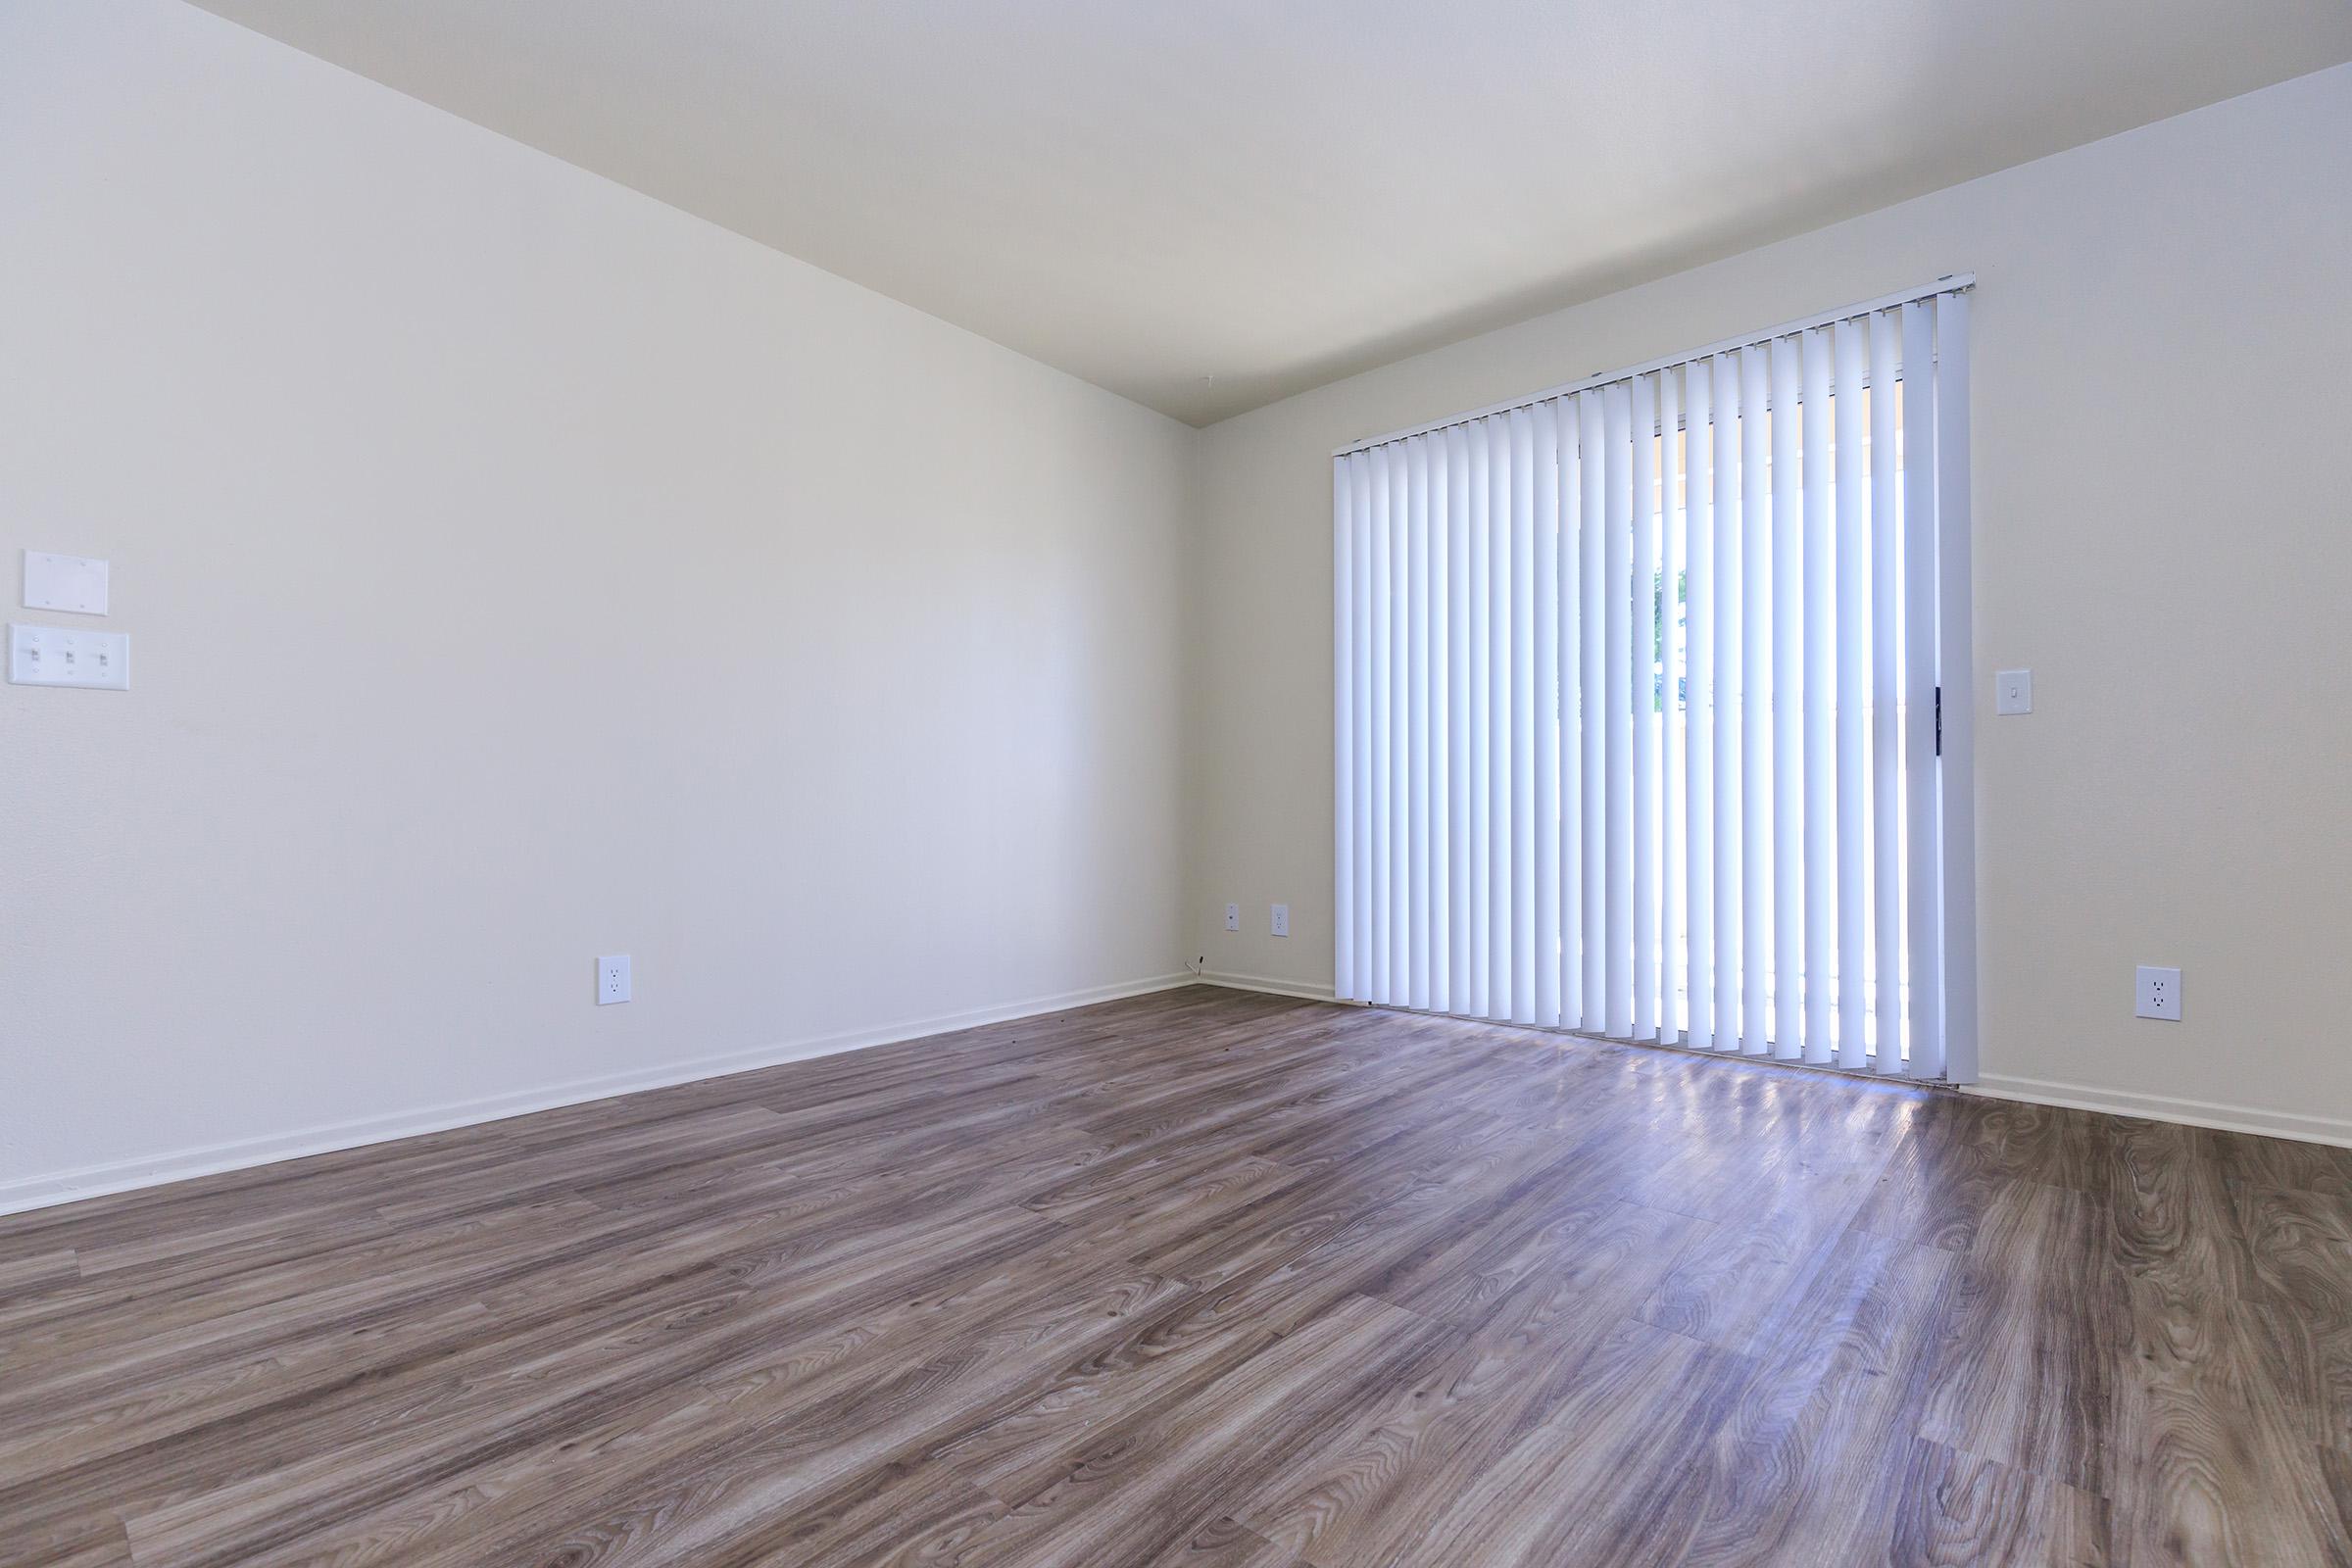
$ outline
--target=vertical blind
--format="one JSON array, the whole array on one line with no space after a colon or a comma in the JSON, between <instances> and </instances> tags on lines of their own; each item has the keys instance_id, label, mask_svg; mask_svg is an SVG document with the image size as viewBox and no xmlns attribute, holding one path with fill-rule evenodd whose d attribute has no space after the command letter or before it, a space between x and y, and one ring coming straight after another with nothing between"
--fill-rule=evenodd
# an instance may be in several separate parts
<instances>
[{"instance_id":1,"label":"vertical blind","mask_svg":"<svg viewBox=\"0 0 2352 1568\"><path fill-rule=\"evenodd\" d=\"M1347 1000L1926 1078L1974 1076L1973 806L1969 785L1968 279L1959 279L1336 454L1337 990Z\"/></svg>"}]
</instances>

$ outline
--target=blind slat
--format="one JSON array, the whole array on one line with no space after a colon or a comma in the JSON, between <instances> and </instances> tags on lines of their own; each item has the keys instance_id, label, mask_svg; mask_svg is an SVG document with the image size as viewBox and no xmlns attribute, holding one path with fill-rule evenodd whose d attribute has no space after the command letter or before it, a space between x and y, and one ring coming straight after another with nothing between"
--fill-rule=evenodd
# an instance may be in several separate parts
<instances>
[{"instance_id":1,"label":"blind slat","mask_svg":"<svg viewBox=\"0 0 2352 1568\"><path fill-rule=\"evenodd\" d=\"M1490 555L1488 628L1490 647L1490 742L1493 752L1489 775L1489 941L1488 1016L1508 1019L1512 994L1513 821L1511 799L1514 764L1512 627L1512 505L1507 415L1484 420L1488 452Z\"/></svg>"},{"instance_id":2,"label":"blind slat","mask_svg":"<svg viewBox=\"0 0 2352 1568\"><path fill-rule=\"evenodd\" d=\"M1353 708L1358 660L1355 642L1354 513L1351 490L1355 459L1344 458L1334 464L1335 600L1334 612L1337 655L1335 662L1335 907L1341 914L1341 936L1335 944L1335 991L1341 998L1358 997L1354 945L1351 937L1357 852L1355 841L1355 771L1358 753Z\"/></svg>"},{"instance_id":3,"label":"blind slat","mask_svg":"<svg viewBox=\"0 0 2352 1568\"><path fill-rule=\"evenodd\" d=\"M1385 686L1389 708L1388 852L1392 858L1384 931L1388 945L1386 996L1395 1004L1409 1004L1409 955L1412 861L1411 858L1409 765L1410 760L1409 697L1410 672L1408 576L1409 482L1403 446L1387 448L1389 587L1384 597L1389 632L1390 657Z\"/></svg>"},{"instance_id":4,"label":"blind slat","mask_svg":"<svg viewBox=\"0 0 2352 1568\"><path fill-rule=\"evenodd\" d=\"M1492 720L1491 562L1489 448L1483 421L1465 430L1467 508L1466 521L1470 551L1467 601L1469 669L1468 725L1470 760L1467 855L1470 864L1468 922L1470 935L1466 994L1457 1004L1457 1009L1480 1015L1487 1013L1491 971L1489 955L1492 876L1491 774L1494 755Z\"/></svg>"},{"instance_id":5,"label":"blind slat","mask_svg":"<svg viewBox=\"0 0 2352 1568\"><path fill-rule=\"evenodd\" d=\"M1658 488L1656 377L1640 374L1630 387L1630 548L1628 643L1632 805L1632 1038L1654 1041L1659 1035L1660 826L1659 788L1660 749L1652 671L1657 608L1658 531L1656 514Z\"/></svg>"},{"instance_id":6,"label":"blind slat","mask_svg":"<svg viewBox=\"0 0 2352 1568\"><path fill-rule=\"evenodd\" d=\"M1931 377L1907 375L1904 384L1904 518L1906 680L1908 712L1907 839L1915 847L1936 842L1936 635L1934 565L1936 560L1935 478L1936 464L1935 384ZM1931 858L1915 854L1909 864L1911 890L1907 938L1910 1049L1906 1070L1920 1076L1937 1076L1942 1064L1938 872ZM1931 300L1903 308L1903 360L1906 368L1928 365L1934 353L1936 305Z\"/></svg>"},{"instance_id":7,"label":"blind slat","mask_svg":"<svg viewBox=\"0 0 2352 1568\"><path fill-rule=\"evenodd\" d=\"M1509 588L1511 675L1510 868L1510 1019L1523 1024L1536 1022L1535 948L1535 869L1538 833L1535 818L1535 499L1533 416L1528 409L1511 413L1504 433L1509 456L1511 541Z\"/></svg>"},{"instance_id":8,"label":"blind slat","mask_svg":"<svg viewBox=\"0 0 2352 1568\"><path fill-rule=\"evenodd\" d=\"M1681 1043L1687 1036L1688 948L1686 912L1687 814L1687 729L1683 701L1687 656L1682 599L1687 569L1687 528L1680 485L1682 473L1683 371L1670 369L1659 376L1660 575L1658 591L1662 647L1660 685L1660 814L1661 818L1660 1037L1667 1044Z\"/></svg>"},{"instance_id":9,"label":"blind slat","mask_svg":"<svg viewBox=\"0 0 2352 1568\"><path fill-rule=\"evenodd\" d=\"M1371 455L1365 454L1352 461L1351 489L1356 518L1354 564L1353 626L1356 678L1353 684L1355 717L1354 728L1361 749L1356 760L1354 799L1356 872L1352 915L1352 946L1356 955L1355 971L1363 997L1377 996L1372 958L1373 851L1372 774L1377 739L1372 729L1373 664L1371 540L1369 536Z\"/></svg>"},{"instance_id":10,"label":"blind slat","mask_svg":"<svg viewBox=\"0 0 2352 1568\"><path fill-rule=\"evenodd\" d=\"M1770 1034L1774 1055L1793 1059L1803 1053L1804 864L1803 826L1804 791L1802 664L1803 653L1803 571L1801 346L1796 338L1776 338L1770 349L1771 556L1770 664L1763 700L1768 710L1771 845L1771 930L1765 965L1770 978Z\"/></svg>"},{"instance_id":11,"label":"blind slat","mask_svg":"<svg viewBox=\"0 0 2352 1568\"><path fill-rule=\"evenodd\" d=\"M1836 432L1835 656L1836 660L1836 889L1837 1063L1850 1069L1866 1065L1866 947L1869 919L1866 847L1870 816L1867 808L1867 727L1872 647L1867 630L1872 581L1868 557L1868 394L1864 389L1868 364L1867 322L1841 322L1835 328Z\"/></svg>"},{"instance_id":12,"label":"blind slat","mask_svg":"<svg viewBox=\"0 0 2352 1568\"><path fill-rule=\"evenodd\" d=\"M1632 481L1631 388L1622 385L1602 389L1606 430L1606 588L1604 609L1606 648L1606 812L1605 827L1607 987L1605 1014L1608 1034L1622 1038L1632 1034L1634 827L1633 811L1632 544Z\"/></svg>"},{"instance_id":13,"label":"blind slat","mask_svg":"<svg viewBox=\"0 0 2352 1568\"><path fill-rule=\"evenodd\" d=\"M1556 411L1541 405L1530 414L1534 498L1534 690L1531 707L1534 735L1534 933L1525 960L1535 1022L1556 1027L1562 1020L1561 966L1557 956L1561 935L1560 606L1559 527L1560 476Z\"/></svg>"},{"instance_id":14,"label":"blind slat","mask_svg":"<svg viewBox=\"0 0 2352 1568\"><path fill-rule=\"evenodd\" d=\"M1393 885L1396 872L1391 835L1393 760L1396 754L1392 727L1393 658L1391 509L1388 451L1369 454L1372 500L1372 589L1368 612L1373 633L1372 691L1372 956L1371 994L1378 1001L1392 1002L1389 932L1393 911Z\"/></svg>"},{"instance_id":15,"label":"blind slat","mask_svg":"<svg viewBox=\"0 0 2352 1568\"><path fill-rule=\"evenodd\" d=\"M1715 649L1717 663L1713 718L1715 757L1715 1021L1717 1050L1744 1051L1743 1013L1746 968L1742 938L1746 909L1744 703L1745 620L1740 608L1747 589L1741 521L1744 494L1740 466L1742 451L1740 356L1718 355L1711 366L1714 406Z\"/></svg>"},{"instance_id":16,"label":"blind slat","mask_svg":"<svg viewBox=\"0 0 2352 1568\"><path fill-rule=\"evenodd\" d=\"M1936 470L1938 666L1943 693L1943 737L1939 818L1939 907L1943 920L1943 968L1940 976L1943 1010L1942 1056L1936 1062L1936 1075L1975 1079L1977 1047L1975 886L1975 821L1973 784L1974 677L1972 663L1972 483L1967 455L1970 450L1970 298L1959 292L1936 300Z\"/></svg>"},{"instance_id":17,"label":"blind slat","mask_svg":"<svg viewBox=\"0 0 2352 1568\"><path fill-rule=\"evenodd\" d=\"M1427 438L1415 437L1403 443L1406 474L1406 556L1409 578L1404 602L1407 637L1405 697L1407 749L1404 759L1408 816L1409 892L1405 906L1407 973L1405 992L1413 1007L1429 1006L1431 910L1430 906L1429 654L1428 649L1430 565L1428 553L1431 505Z\"/></svg>"},{"instance_id":18,"label":"blind slat","mask_svg":"<svg viewBox=\"0 0 2352 1568\"><path fill-rule=\"evenodd\" d=\"M1716 808L1714 712L1717 674L1714 619L1715 576L1712 370L1707 365L1688 368L1686 416L1688 423L1686 477L1688 523L1689 748L1687 757L1689 818L1689 1040L1693 1047L1716 1050L1721 1044L1715 1009Z\"/></svg>"},{"instance_id":19,"label":"blind slat","mask_svg":"<svg viewBox=\"0 0 2352 1568\"><path fill-rule=\"evenodd\" d=\"M1802 510L1803 529L1800 565L1802 601L1800 701L1803 793L1798 808L1802 823L1803 886L1802 992L1804 1004L1803 1058L1818 1065L1833 1060L1838 839L1836 786L1834 628L1833 419L1830 407L1834 366L1830 331L1826 328L1803 333Z\"/></svg>"},{"instance_id":20,"label":"blind slat","mask_svg":"<svg viewBox=\"0 0 2352 1568\"><path fill-rule=\"evenodd\" d=\"M1453 531L1447 443L1441 432L1431 437L1426 448L1429 482L1427 658L1429 662L1426 774L1428 799L1428 857L1425 882L1428 892L1430 928L1428 933L1429 1007L1442 1011L1450 1008L1451 851L1450 767L1451 614L1451 536Z\"/></svg>"},{"instance_id":21,"label":"blind slat","mask_svg":"<svg viewBox=\"0 0 2352 1568\"><path fill-rule=\"evenodd\" d=\"M1741 421L1742 537L1746 580L1742 600L1744 644L1742 666L1743 770L1742 1051L1760 1055L1772 1050L1771 989L1775 952L1775 849L1771 702L1774 676L1772 636L1776 590L1772 479L1773 426L1766 413L1772 390L1768 348L1757 347L1740 351L1742 407L1758 413Z\"/></svg>"},{"instance_id":22,"label":"blind slat","mask_svg":"<svg viewBox=\"0 0 2352 1568\"><path fill-rule=\"evenodd\" d=\"M1903 798L1900 664L1900 566L1898 433L1900 330L1898 314L1881 310L1869 318L1869 363L1872 387L1870 437L1870 525L1872 677L1872 928L1873 1046L1881 1070L1896 1070L1901 1064L1901 877Z\"/></svg>"},{"instance_id":23,"label":"blind slat","mask_svg":"<svg viewBox=\"0 0 2352 1568\"><path fill-rule=\"evenodd\" d=\"M1578 397L1583 493L1581 504L1583 714L1583 881L1580 890L1584 905L1584 1028L1603 1033L1608 1028L1607 735L1609 714L1605 599L1608 492L1605 426L1601 396L1596 390Z\"/></svg>"},{"instance_id":24,"label":"blind slat","mask_svg":"<svg viewBox=\"0 0 2352 1568\"><path fill-rule=\"evenodd\" d=\"M1445 431L1447 497L1447 724L1448 955L1446 1010L1466 1011L1471 1005L1473 836L1472 825L1472 642L1470 465L1466 431L1457 426Z\"/></svg>"},{"instance_id":25,"label":"blind slat","mask_svg":"<svg viewBox=\"0 0 2352 1568\"><path fill-rule=\"evenodd\" d=\"M1563 1026L1589 1028L1584 1000L1584 812L1582 713L1584 710L1582 643L1582 477L1579 445L1580 424L1576 400L1563 398L1553 407L1560 465L1559 602L1565 621L1558 640L1560 666L1561 871L1560 890L1562 920L1560 967Z\"/></svg>"}]
</instances>

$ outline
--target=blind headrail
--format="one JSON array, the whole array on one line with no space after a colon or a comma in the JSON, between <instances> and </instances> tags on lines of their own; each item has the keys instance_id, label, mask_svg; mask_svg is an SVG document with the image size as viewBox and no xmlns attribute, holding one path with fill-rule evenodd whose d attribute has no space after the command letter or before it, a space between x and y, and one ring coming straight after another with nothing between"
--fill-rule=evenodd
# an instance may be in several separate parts
<instances>
[{"instance_id":1,"label":"blind headrail","mask_svg":"<svg viewBox=\"0 0 2352 1568\"><path fill-rule=\"evenodd\" d=\"M1673 354L1406 428L1359 440L1332 449L1334 458L1343 457L1419 435L1423 435L1661 370L1913 302L1973 289L1976 280L1972 271L1939 276L1934 283L1820 313L1684 352Z\"/></svg>"}]
</instances>

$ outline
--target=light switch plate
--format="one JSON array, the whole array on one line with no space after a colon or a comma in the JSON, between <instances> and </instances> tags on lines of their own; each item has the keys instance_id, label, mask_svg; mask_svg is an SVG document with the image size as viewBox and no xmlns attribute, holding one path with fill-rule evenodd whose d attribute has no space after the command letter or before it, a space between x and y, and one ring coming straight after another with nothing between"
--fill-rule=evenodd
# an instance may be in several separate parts
<instances>
[{"instance_id":1,"label":"light switch plate","mask_svg":"<svg viewBox=\"0 0 2352 1568\"><path fill-rule=\"evenodd\" d=\"M129 640L127 634L13 623L9 627L9 680L13 684L117 690L129 689Z\"/></svg>"},{"instance_id":2,"label":"light switch plate","mask_svg":"<svg viewBox=\"0 0 2352 1568\"><path fill-rule=\"evenodd\" d=\"M1997 670L1995 677L1995 714L2007 715L2030 713L2033 710L2033 679L2031 669Z\"/></svg>"},{"instance_id":3,"label":"light switch plate","mask_svg":"<svg viewBox=\"0 0 2352 1568\"><path fill-rule=\"evenodd\" d=\"M23 603L24 608L99 615L109 613L110 572L108 561L27 550L24 552L24 584Z\"/></svg>"},{"instance_id":4,"label":"light switch plate","mask_svg":"<svg viewBox=\"0 0 2352 1568\"><path fill-rule=\"evenodd\" d=\"M1290 934L1290 911L1287 904L1274 904L1271 910L1271 934L1276 937L1287 938Z\"/></svg>"}]
</instances>

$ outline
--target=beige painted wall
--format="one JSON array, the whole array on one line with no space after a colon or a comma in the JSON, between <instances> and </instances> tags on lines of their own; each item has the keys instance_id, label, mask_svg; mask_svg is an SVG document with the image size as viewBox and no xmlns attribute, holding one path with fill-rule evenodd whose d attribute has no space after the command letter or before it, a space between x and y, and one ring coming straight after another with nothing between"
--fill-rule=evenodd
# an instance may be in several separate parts
<instances>
[{"instance_id":1,"label":"beige painted wall","mask_svg":"<svg viewBox=\"0 0 2352 1568\"><path fill-rule=\"evenodd\" d=\"M198 11L155 0L0 6L0 548L13 608L23 547L111 558L116 627L134 639L129 694L0 689L0 1204L330 1142L1166 976L1180 969L1179 566L1196 432L938 321ZM593 956L633 954L636 1001L592 1006Z\"/></svg>"},{"instance_id":2,"label":"beige painted wall","mask_svg":"<svg viewBox=\"0 0 2352 1568\"><path fill-rule=\"evenodd\" d=\"M1333 981L1330 451L1335 445L1969 270L1977 273L1974 404L1979 669L2034 668L2036 712L1994 719L1988 678L1979 679L1982 1068L1988 1087L2352 1139L2352 1054L2332 982L2352 953L2352 495L2343 460L2352 432L2352 66L2297 80L1344 381L1212 427L1204 440L1189 791L1188 930L1210 970L1326 992ZM2132 966L2142 960L2182 966L2183 1022L2132 1018ZM1267 935L1268 904L1292 905L1294 936ZM1227 901L1245 905L1244 934L1221 929Z\"/></svg>"}]
</instances>

